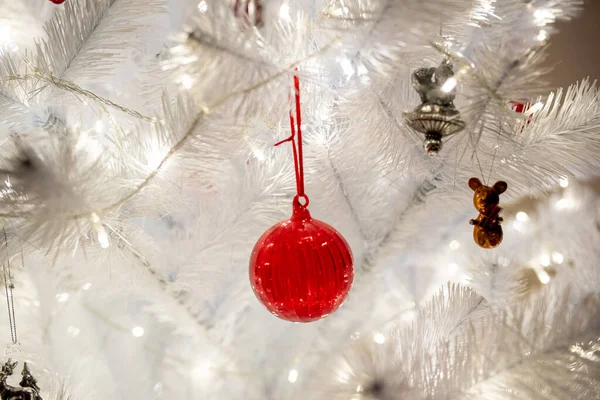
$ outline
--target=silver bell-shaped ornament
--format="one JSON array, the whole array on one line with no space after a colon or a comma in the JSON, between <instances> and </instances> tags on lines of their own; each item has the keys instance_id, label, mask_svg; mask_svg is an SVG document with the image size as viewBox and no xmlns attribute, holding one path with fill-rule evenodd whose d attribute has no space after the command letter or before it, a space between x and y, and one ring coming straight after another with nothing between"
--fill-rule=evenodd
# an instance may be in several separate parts
<instances>
[{"instance_id":1,"label":"silver bell-shaped ornament","mask_svg":"<svg viewBox=\"0 0 600 400\"><path fill-rule=\"evenodd\" d=\"M452 64L446 60L436 68L420 68L412 74L413 87L420 94L422 103L411 112L405 114L405 119L408 125L417 132L424 134L424 150L431 155L436 155L443 147L442 139L459 132L465 128L466 124L461 118L460 112L456 109L453 103L456 93L456 85L445 85L447 81L453 77Z\"/></svg>"}]
</instances>

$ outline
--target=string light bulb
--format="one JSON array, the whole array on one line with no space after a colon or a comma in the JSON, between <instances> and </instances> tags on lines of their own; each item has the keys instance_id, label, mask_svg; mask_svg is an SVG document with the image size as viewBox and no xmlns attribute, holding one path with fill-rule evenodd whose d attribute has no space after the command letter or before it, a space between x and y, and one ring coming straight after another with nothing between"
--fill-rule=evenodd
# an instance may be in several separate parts
<instances>
[{"instance_id":1,"label":"string light bulb","mask_svg":"<svg viewBox=\"0 0 600 400\"><path fill-rule=\"evenodd\" d=\"M79 328L72 326L68 326L67 331L67 332L70 337L74 338L78 336L80 332L80 328Z\"/></svg>"},{"instance_id":2,"label":"string light bulb","mask_svg":"<svg viewBox=\"0 0 600 400\"><path fill-rule=\"evenodd\" d=\"M70 297L69 293L65 292L61 292L56 295L56 300L59 302L63 303L68 301Z\"/></svg>"},{"instance_id":3,"label":"string light bulb","mask_svg":"<svg viewBox=\"0 0 600 400\"><path fill-rule=\"evenodd\" d=\"M535 270L536 272L536 274L540 282L545 285L549 283L550 282L550 278L549 274L543 269L539 268Z\"/></svg>"},{"instance_id":4,"label":"string light bulb","mask_svg":"<svg viewBox=\"0 0 600 400\"><path fill-rule=\"evenodd\" d=\"M203 360L199 362L198 362L192 370L191 372L193 377L196 379L205 379L209 377L211 372L212 365L209 361Z\"/></svg>"},{"instance_id":5,"label":"string light bulb","mask_svg":"<svg viewBox=\"0 0 600 400\"><path fill-rule=\"evenodd\" d=\"M281 4L279 11L279 17L283 20L288 21L286 22L291 22L290 11L289 5L286 1Z\"/></svg>"},{"instance_id":6,"label":"string light bulb","mask_svg":"<svg viewBox=\"0 0 600 400\"><path fill-rule=\"evenodd\" d=\"M547 40L548 36L547 30L541 29L536 37L537 40L541 42L543 42Z\"/></svg>"},{"instance_id":7,"label":"string light bulb","mask_svg":"<svg viewBox=\"0 0 600 400\"><path fill-rule=\"evenodd\" d=\"M103 225L100 218L97 213L93 212L91 215L90 219L92 223L92 226L96 234L99 245L100 244L101 248L105 249L109 247L110 245L109 239L106 230Z\"/></svg>"},{"instance_id":8,"label":"string light bulb","mask_svg":"<svg viewBox=\"0 0 600 400\"><path fill-rule=\"evenodd\" d=\"M185 89L190 89L193 85L193 80L191 76L187 74L183 74L185 75L182 75L180 81L182 85Z\"/></svg>"},{"instance_id":9,"label":"string light bulb","mask_svg":"<svg viewBox=\"0 0 600 400\"><path fill-rule=\"evenodd\" d=\"M297 380L299 375L297 370L295 369L291 369L288 374L288 381L291 383L295 383Z\"/></svg>"},{"instance_id":10,"label":"string light bulb","mask_svg":"<svg viewBox=\"0 0 600 400\"><path fill-rule=\"evenodd\" d=\"M534 20L537 26L544 26L549 24L554 23L554 22L556 18L553 11L554 10L541 8L540 9L536 9L534 12Z\"/></svg>"},{"instance_id":11,"label":"string light bulb","mask_svg":"<svg viewBox=\"0 0 600 400\"><path fill-rule=\"evenodd\" d=\"M521 222L525 222L529 220L529 217L527 213L522 211L521 211L516 214L516 219Z\"/></svg>"},{"instance_id":12,"label":"string light bulb","mask_svg":"<svg viewBox=\"0 0 600 400\"><path fill-rule=\"evenodd\" d=\"M531 115L543 109L544 105L544 103L542 102L537 102L534 104L528 109L523 112L524 115Z\"/></svg>"},{"instance_id":13,"label":"string light bulb","mask_svg":"<svg viewBox=\"0 0 600 400\"><path fill-rule=\"evenodd\" d=\"M550 255L547 253L542 253L540 256L540 265L544 267L546 267L550 265L551 261Z\"/></svg>"},{"instance_id":14,"label":"string light bulb","mask_svg":"<svg viewBox=\"0 0 600 400\"><path fill-rule=\"evenodd\" d=\"M454 263L450 263L449 265L448 263L448 272L450 275L454 275L457 273L458 269L458 264Z\"/></svg>"},{"instance_id":15,"label":"string light bulb","mask_svg":"<svg viewBox=\"0 0 600 400\"><path fill-rule=\"evenodd\" d=\"M134 337L138 338L143 336L145 332L144 328L140 326L135 326L137 327L132 328L131 332Z\"/></svg>"},{"instance_id":16,"label":"string light bulb","mask_svg":"<svg viewBox=\"0 0 600 400\"><path fill-rule=\"evenodd\" d=\"M97 120L95 124L95 129L96 133L102 133L104 130L104 124L102 120Z\"/></svg>"},{"instance_id":17,"label":"string light bulb","mask_svg":"<svg viewBox=\"0 0 600 400\"><path fill-rule=\"evenodd\" d=\"M552 260L557 264L562 264L564 261L564 257L562 253L556 251L552 253Z\"/></svg>"},{"instance_id":18,"label":"string light bulb","mask_svg":"<svg viewBox=\"0 0 600 400\"><path fill-rule=\"evenodd\" d=\"M11 28L8 24L3 24L3 26L0 26L0 45L2 45L10 43L12 39L12 33Z\"/></svg>"}]
</instances>

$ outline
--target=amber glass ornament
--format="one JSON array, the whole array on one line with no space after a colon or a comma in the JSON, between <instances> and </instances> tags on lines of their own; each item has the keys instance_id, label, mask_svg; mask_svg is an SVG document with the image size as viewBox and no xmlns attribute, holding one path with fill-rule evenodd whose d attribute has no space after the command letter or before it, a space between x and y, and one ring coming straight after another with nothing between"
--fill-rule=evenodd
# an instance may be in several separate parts
<instances>
[{"instance_id":1,"label":"amber glass ornament","mask_svg":"<svg viewBox=\"0 0 600 400\"><path fill-rule=\"evenodd\" d=\"M307 208L307 204L302 205L299 201L300 196L295 196L291 218L278 223L265 232L256 243L250 259L250 281L255 294L264 306L277 317L294 322L311 322L325 317L339 308L346 298L352 285L354 272L353 265L353 258L350 247L341 234L328 224L312 218Z\"/></svg>"},{"instance_id":2,"label":"amber glass ornament","mask_svg":"<svg viewBox=\"0 0 600 400\"><path fill-rule=\"evenodd\" d=\"M488 249L497 247L503 241L503 231L501 225L503 220L499 215L502 209L499 205L500 200L499 195L507 190L507 183L502 181L497 181L492 187L484 185L478 178L471 178L469 181L469 186L474 192L473 202L475 207L480 214L476 219L471 219L469 224L474 225L474 240L480 247Z\"/></svg>"}]
</instances>

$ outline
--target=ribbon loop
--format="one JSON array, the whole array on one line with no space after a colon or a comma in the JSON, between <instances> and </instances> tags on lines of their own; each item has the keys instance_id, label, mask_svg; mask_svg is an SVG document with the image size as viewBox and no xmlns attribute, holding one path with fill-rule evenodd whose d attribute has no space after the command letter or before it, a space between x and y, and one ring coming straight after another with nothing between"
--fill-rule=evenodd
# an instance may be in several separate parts
<instances>
[{"instance_id":1,"label":"ribbon loop","mask_svg":"<svg viewBox=\"0 0 600 400\"><path fill-rule=\"evenodd\" d=\"M291 134L288 138L276 143L274 146L280 146L282 143L291 142L292 146L294 162L296 180L297 194L294 198L294 204L298 204L307 207L309 202L308 198L304 192L304 178L303 155L302 141L301 120L300 90L299 77L294 75L294 81L295 119L292 108L289 113ZM299 201L300 197L305 200L306 204L300 204Z\"/></svg>"}]
</instances>

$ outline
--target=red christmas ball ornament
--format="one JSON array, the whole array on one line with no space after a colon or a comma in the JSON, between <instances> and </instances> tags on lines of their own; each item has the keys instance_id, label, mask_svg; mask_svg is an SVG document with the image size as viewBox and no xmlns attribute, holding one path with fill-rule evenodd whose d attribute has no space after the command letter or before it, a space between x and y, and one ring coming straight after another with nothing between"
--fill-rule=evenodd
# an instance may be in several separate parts
<instances>
[{"instance_id":1,"label":"red christmas ball ornament","mask_svg":"<svg viewBox=\"0 0 600 400\"><path fill-rule=\"evenodd\" d=\"M292 217L275 225L265 232L256 243L251 256L249 269L251 285L257 297L266 308L277 317L294 322L309 322L324 318L339 308L346 298L352 285L354 273L352 252L348 244L341 234L328 224L312 218L307 208L308 200L306 196L301 195L294 198ZM301 197L307 201L303 206L299 201Z\"/></svg>"},{"instance_id":2,"label":"red christmas ball ornament","mask_svg":"<svg viewBox=\"0 0 600 400\"><path fill-rule=\"evenodd\" d=\"M56 4L60 4L64 3L65 0L50 0L52 3Z\"/></svg>"}]
</instances>

